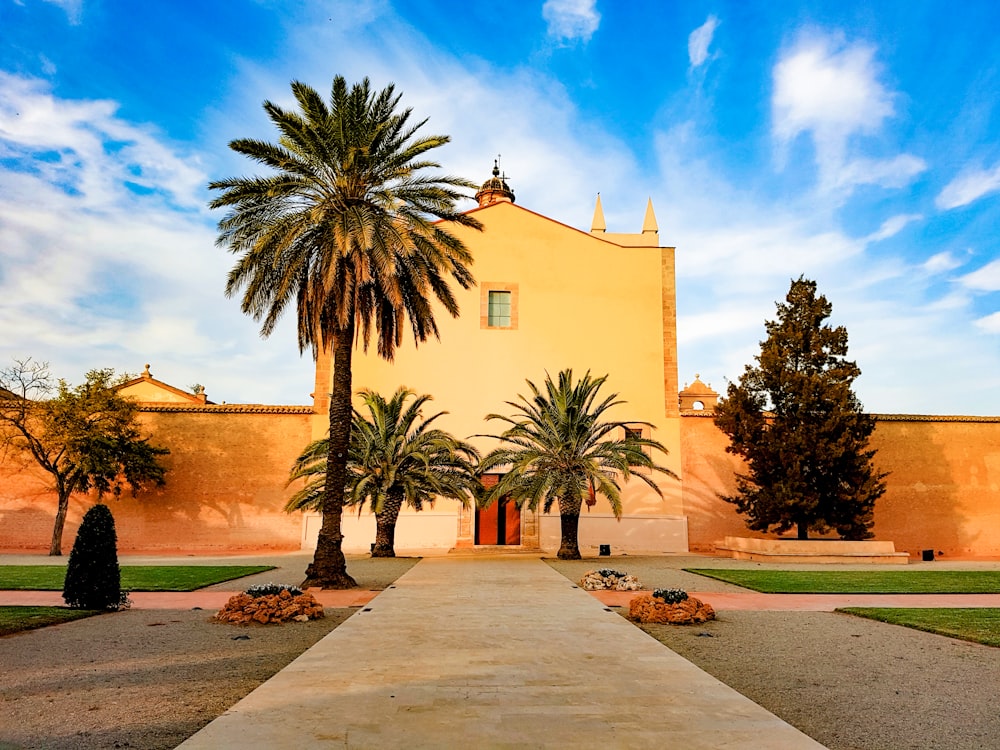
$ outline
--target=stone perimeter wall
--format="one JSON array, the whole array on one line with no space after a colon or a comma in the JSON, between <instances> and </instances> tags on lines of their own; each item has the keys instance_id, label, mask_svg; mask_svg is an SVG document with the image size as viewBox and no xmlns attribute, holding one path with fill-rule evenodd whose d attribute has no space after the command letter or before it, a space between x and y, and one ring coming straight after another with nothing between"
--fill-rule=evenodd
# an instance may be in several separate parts
<instances>
[{"instance_id":1,"label":"stone perimeter wall","mask_svg":"<svg viewBox=\"0 0 1000 750\"><path fill-rule=\"evenodd\" d=\"M301 544L302 516L281 510L293 490L285 487L291 463L311 439L312 408L244 405L191 407L165 406L142 406L140 417L145 432L153 435L153 443L171 449L163 461L167 468L165 487L147 490L134 497L126 490L119 499L105 498L115 518L120 551L219 553L264 550L297 550ZM48 551L57 500L43 472L32 463L20 468L8 457L0 466L0 550ZM63 539L63 554L69 554L80 520L97 496L73 496Z\"/></svg>"},{"instance_id":2,"label":"stone perimeter wall","mask_svg":"<svg viewBox=\"0 0 1000 750\"><path fill-rule=\"evenodd\" d=\"M300 549L304 522L299 514L286 515L281 509L291 492L284 484L292 461L312 437L315 415L310 407L234 406L146 406L140 417L156 443L170 448L166 487L107 500L116 518L120 551L219 553ZM922 549L932 549L946 557L1000 557L1000 418L942 417L879 415L873 441L880 469L890 472L887 492L875 506L876 539L895 542L896 549L918 557ZM752 536L732 506L717 498L719 492L732 492L739 462L725 451L727 441L706 413L685 413L680 421L684 513L687 518L689 549L708 553L726 536ZM21 470L10 455L0 462L0 550L45 552L49 548L56 498L41 472L28 463ZM70 551L81 516L95 497L73 497L63 541L63 553Z\"/></svg>"},{"instance_id":3,"label":"stone perimeter wall","mask_svg":"<svg viewBox=\"0 0 1000 750\"><path fill-rule=\"evenodd\" d=\"M895 549L918 557L923 549L931 549L943 557L1000 557L1000 417L944 417L913 415L876 415L877 422L871 445L877 450L876 465L888 473L886 494L875 503L875 539L895 542ZM765 536L748 531L741 517L717 495L735 491L734 472L741 469L741 461L724 451L729 441L714 425L710 414L683 414L681 426L684 510L689 520L689 543L691 551L710 551L726 536Z\"/></svg>"}]
</instances>

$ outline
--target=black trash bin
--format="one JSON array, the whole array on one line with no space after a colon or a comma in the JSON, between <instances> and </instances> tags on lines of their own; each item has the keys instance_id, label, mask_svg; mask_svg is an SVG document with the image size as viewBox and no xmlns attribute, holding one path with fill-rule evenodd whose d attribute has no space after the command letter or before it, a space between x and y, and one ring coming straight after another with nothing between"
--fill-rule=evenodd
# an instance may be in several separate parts
<instances>
[{"instance_id":1,"label":"black trash bin","mask_svg":"<svg viewBox=\"0 0 1000 750\"><path fill-rule=\"evenodd\" d=\"M934 561L935 557L934 549L926 549L922 551L922 561L927 562Z\"/></svg>"},{"instance_id":2,"label":"black trash bin","mask_svg":"<svg viewBox=\"0 0 1000 750\"><path fill-rule=\"evenodd\" d=\"M606 544L599 545L599 556L610 556L611 552L610 551L610 545Z\"/></svg>"}]
</instances>

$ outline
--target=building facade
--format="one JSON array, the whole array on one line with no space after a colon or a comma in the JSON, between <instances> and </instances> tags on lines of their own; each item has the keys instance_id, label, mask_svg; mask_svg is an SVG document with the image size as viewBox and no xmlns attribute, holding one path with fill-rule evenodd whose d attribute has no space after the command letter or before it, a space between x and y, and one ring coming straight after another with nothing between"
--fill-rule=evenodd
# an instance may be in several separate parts
<instances>
[{"instance_id":1,"label":"building facade","mask_svg":"<svg viewBox=\"0 0 1000 750\"><path fill-rule=\"evenodd\" d=\"M727 440L710 419L718 394L698 378L682 388L678 380L674 248L662 244L651 202L636 233L608 233L599 197L590 231L581 231L518 205L498 168L476 196L480 206L472 210L484 229L454 228L473 253L477 287L454 290L462 314L456 319L439 312L440 339L417 346L406 340L390 364L371 351L355 353L353 385L390 395L401 386L433 397L427 410L448 412L435 424L487 452L499 443L488 435L502 430L503 423L486 421L488 413L512 413L507 403L528 392L526 379L538 384L568 367L576 374L607 375L606 394L617 393L623 402L610 416L644 431L669 448L661 459L679 478L655 475L662 497L635 479L624 487L622 519L616 519L602 497L580 515L580 551L588 557L607 544L614 553L711 552L726 535L755 536L721 495L733 492L740 460L726 452ZM139 402L141 422L156 443L168 447L166 486L109 502L116 517L121 551L212 553L312 548L319 528L318 514L286 514L282 508L295 488L287 486L288 469L307 443L326 434L332 374L329 353L319 354L311 405L213 404L202 390L193 394L154 378L148 368L122 391ZM888 475L886 492L875 507L875 535L914 556L927 549L952 557L1000 557L1000 417L876 415L876 464ZM483 548L555 550L559 544L559 519L503 504L482 510L443 499L419 514L404 510L397 525L396 550ZM9 452L0 458L0 550L47 550L57 503L46 478L26 460ZM348 508L344 515L345 551L366 553L374 539L375 520L367 510L359 515ZM73 497L63 543L68 547L82 515L96 497Z\"/></svg>"}]
</instances>

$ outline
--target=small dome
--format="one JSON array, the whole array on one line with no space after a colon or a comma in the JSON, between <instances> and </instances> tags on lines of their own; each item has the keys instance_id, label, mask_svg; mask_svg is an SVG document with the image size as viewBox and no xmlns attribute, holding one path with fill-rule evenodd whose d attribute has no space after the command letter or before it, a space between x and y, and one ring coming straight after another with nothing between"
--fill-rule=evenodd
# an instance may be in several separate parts
<instances>
[{"instance_id":1,"label":"small dome","mask_svg":"<svg viewBox=\"0 0 1000 750\"><path fill-rule=\"evenodd\" d=\"M515 202L515 197L513 192L505 181L501 176L497 161L495 160L492 177L486 180L479 191L475 194L475 198L481 207L490 205L502 201Z\"/></svg>"}]
</instances>

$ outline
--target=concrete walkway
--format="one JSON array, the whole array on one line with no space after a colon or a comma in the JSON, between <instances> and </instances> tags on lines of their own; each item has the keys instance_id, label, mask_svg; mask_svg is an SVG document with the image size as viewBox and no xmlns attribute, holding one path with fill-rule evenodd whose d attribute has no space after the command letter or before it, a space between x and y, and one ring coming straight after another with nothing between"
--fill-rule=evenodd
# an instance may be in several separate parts
<instances>
[{"instance_id":1,"label":"concrete walkway","mask_svg":"<svg viewBox=\"0 0 1000 750\"><path fill-rule=\"evenodd\" d=\"M823 747L655 641L536 558L425 558L366 606L270 680L180 746L185 750L212 750L298 747L321 748L657 748L775 750Z\"/></svg>"}]
</instances>

